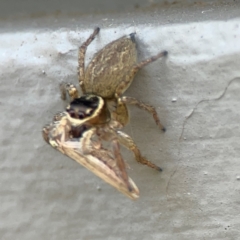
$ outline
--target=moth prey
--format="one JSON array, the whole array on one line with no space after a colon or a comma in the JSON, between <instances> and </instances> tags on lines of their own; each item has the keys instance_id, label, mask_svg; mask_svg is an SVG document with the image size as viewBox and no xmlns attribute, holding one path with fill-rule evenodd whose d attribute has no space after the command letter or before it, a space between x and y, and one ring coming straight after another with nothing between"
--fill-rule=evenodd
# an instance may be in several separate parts
<instances>
[{"instance_id":1,"label":"moth prey","mask_svg":"<svg viewBox=\"0 0 240 240\"><path fill-rule=\"evenodd\" d=\"M82 165L99 177L133 200L139 198L139 190L131 178L126 175L125 166L121 166L123 160L120 151L114 149L119 147L117 143L113 147L113 151L103 148L101 143L96 134L96 128L86 125L74 127L68 119L68 112L63 112L54 116L54 121L43 128L43 137L47 143L48 143L54 148Z\"/></svg>"}]
</instances>

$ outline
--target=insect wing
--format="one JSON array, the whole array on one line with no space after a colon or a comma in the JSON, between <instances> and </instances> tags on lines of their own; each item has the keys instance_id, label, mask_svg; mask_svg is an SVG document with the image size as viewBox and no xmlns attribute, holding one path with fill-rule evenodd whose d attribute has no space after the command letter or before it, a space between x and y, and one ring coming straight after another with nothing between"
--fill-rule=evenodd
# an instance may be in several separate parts
<instances>
[{"instance_id":1,"label":"insect wing","mask_svg":"<svg viewBox=\"0 0 240 240\"><path fill-rule=\"evenodd\" d=\"M139 191L137 187L131 178L129 178L129 182L133 190L129 191L128 187L124 181L110 168L102 161L97 158L96 157L89 154L85 155L83 155L77 150L79 149L73 149L65 147L61 148L61 152L63 151L65 155L66 155L77 162L82 165L89 170L102 179L133 200L138 198L139 196ZM108 150L103 150L106 151Z\"/></svg>"}]
</instances>

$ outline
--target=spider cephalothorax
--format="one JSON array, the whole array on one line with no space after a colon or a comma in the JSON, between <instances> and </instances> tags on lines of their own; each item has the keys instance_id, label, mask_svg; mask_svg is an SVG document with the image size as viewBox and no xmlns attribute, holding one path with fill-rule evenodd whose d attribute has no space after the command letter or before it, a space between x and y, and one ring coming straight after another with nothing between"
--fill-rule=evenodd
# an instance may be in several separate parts
<instances>
[{"instance_id":1,"label":"spider cephalothorax","mask_svg":"<svg viewBox=\"0 0 240 240\"><path fill-rule=\"evenodd\" d=\"M78 72L79 82L83 94L80 98L77 88L73 84L65 83L61 84L61 95L64 100L68 98L71 100L63 117L55 116L54 120L60 120L43 129L43 136L46 141L63 153L79 162L109 183L133 199L138 196L138 190L136 186L128 176L120 150L119 143L131 150L134 154L137 161L157 170L162 169L143 157L131 137L119 130L127 124L129 118L126 104L132 104L151 113L157 125L164 131L166 130L162 125L154 107L141 102L134 98L122 95L131 84L137 72L143 67L159 58L167 55L167 51L163 51L152 57L140 62L137 61L137 53L135 37L134 33L111 42L98 52L95 55L85 70L85 54L88 46L99 32L100 28L96 28L87 40L82 45L79 49L79 55L78 60L79 68ZM114 183L104 177L109 170L114 171L117 178ZM112 142L112 150L102 148L101 140ZM111 162L111 164L97 170L96 161L99 166L106 162ZM91 166L86 166L85 161L92 159ZM102 168L106 171L105 175L101 175ZM120 190L124 187L124 191Z\"/></svg>"}]
</instances>

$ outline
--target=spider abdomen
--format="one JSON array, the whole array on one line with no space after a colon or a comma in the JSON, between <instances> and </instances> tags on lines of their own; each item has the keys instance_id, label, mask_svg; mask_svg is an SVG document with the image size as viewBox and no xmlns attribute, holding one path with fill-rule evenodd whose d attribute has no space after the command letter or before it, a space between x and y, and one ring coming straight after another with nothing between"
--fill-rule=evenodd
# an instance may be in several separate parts
<instances>
[{"instance_id":1,"label":"spider abdomen","mask_svg":"<svg viewBox=\"0 0 240 240\"><path fill-rule=\"evenodd\" d=\"M104 98L113 98L117 87L125 78L134 65L137 63L137 54L136 45L134 41L130 37L126 36L116 40L110 43L98 52L97 52L88 66L85 73L85 85L86 93L90 93L98 95ZM126 90L128 86L124 89Z\"/></svg>"}]
</instances>

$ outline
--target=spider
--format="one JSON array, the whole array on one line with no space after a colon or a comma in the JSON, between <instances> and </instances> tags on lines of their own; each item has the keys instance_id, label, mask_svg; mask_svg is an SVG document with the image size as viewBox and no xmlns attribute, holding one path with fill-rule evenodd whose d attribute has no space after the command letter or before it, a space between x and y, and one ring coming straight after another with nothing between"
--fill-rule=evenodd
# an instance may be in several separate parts
<instances>
[{"instance_id":1,"label":"spider","mask_svg":"<svg viewBox=\"0 0 240 240\"><path fill-rule=\"evenodd\" d=\"M161 171L159 167L144 158L141 154L138 148L132 139L127 134L116 130L122 128L127 124L129 119L128 110L126 104L134 105L151 113L156 123L162 131L166 131L164 127L161 123L155 108L132 97L123 96L123 94L132 82L137 72L146 65L168 54L168 51L163 51L152 57L138 63L137 60L137 53L135 37L135 33L131 33L129 36L125 36L110 43L98 52L95 55L85 70L85 55L87 48L99 32L101 28L97 27L85 42L79 47L78 63L79 67L78 72L78 77L83 96L79 97L78 91L75 85L63 82L60 86L62 99L65 100L68 94L72 103L65 109L71 117L71 122L76 125L87 123L98 127L98 131L102 138L111 140L111 136L118 139L121 144L133 151L138 162ZM92 106L88 109L82 109L81 105L86 103ZM111 104L113 101L116 107L111 111Z\"/></svg>"},{"instance_id":2,"label":"spider","mask_svg":"<svg viewBox=\"0 0 240 240\"><path fill-rule=\"evenodd\" d=\"M166 130L161 123L155 108L131 97L123 96L124 93L131 84L137 72L143 67L159 58L168 55L167 51L162 52L141 62L137 62L137 54L135 37L135 33L131 33L108 44L95 55L85 70L85 55L87 48L99 32L101 28L96 28L86 41L82 45L79 49L78 62L79 67L78 73L79 84L84 95L80 96L76 86L70 83L62 83L60 86L62 100L70 99L70 103L62 115L54 118L54 122L47 126L43 130L43 137L50 145L71 158L79 162L119 190L124 188L123 192L132 198L136 198L138 191L137 187L127 175L126 166L121 154L119 143L133 152L137 161L159 171L163 170L162 169L142 156L139 149L130 136L120 130L127 124L129 119L128 110L126 104L134 105L151 113L157 125L164 131ZM111 181L107 172L113 171L117 177L117 186ZM112 151L102 147L101 140L111 142L112 146ZM105 174L101 173L103 168L98 167L104 163ZM90 161L90 167L85 164ZM111 162L111 166L106 163ZM112 168L113 164L116 167Z\"/></svg>"}]
</instances>

